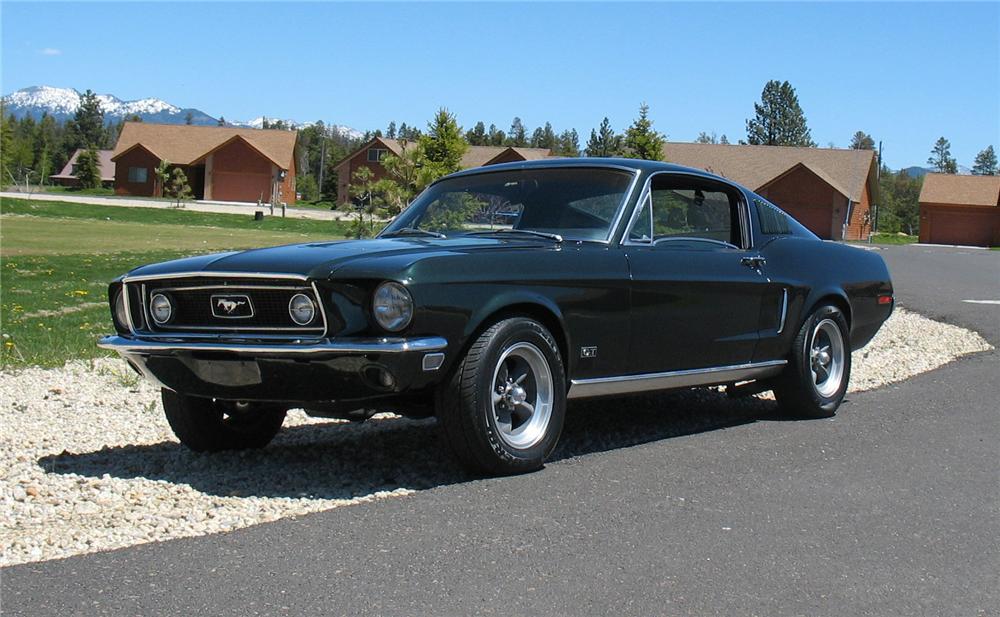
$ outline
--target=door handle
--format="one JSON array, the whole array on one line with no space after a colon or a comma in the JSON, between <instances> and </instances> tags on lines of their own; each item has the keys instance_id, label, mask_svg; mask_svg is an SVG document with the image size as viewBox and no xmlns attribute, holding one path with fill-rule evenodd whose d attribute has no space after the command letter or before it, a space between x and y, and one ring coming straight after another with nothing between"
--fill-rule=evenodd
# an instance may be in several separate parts
<instances>
[{"instance_id":1,"label":"door handle","mask_svg":"<svg viewBox=\"0 0 1000 617\"><path fill-rule=\"evenodd\" d=\"M766 260L763 256L757 255L755 256L741 257L741 263L746 266L755 269L759 269L766 264Z\"/></svg>"}]
</instances>

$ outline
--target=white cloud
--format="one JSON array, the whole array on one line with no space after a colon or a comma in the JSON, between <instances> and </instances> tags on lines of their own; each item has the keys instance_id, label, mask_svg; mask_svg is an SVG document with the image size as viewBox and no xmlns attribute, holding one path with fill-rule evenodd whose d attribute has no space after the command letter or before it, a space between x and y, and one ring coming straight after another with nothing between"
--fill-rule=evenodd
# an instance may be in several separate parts
<instances>
[{"instance_id":1,"label":"white cloud","mask_svg":"<svg viewBox=\"0 0 1000 617\"><path fill-rule=\"evenodd\" d=\"M40 54L46 56L58 56L62 54L62 50L55 48L44 48L38 51Z\"/></svg>"}]
</instances>

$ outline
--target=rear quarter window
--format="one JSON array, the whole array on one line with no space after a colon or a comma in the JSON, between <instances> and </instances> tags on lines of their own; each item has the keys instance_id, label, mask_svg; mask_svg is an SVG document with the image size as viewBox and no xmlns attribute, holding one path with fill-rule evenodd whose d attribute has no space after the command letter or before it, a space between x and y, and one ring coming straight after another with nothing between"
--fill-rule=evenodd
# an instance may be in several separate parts
<instances>
[{"instance_id":1,"label":"rear quarter window","mask_svg":"<svg viewBox=\"0 0 1000 617\"><path fill-rule=\"evenodd\" d=\"M754 203L757 215L759 229L763 235L787 235L792 233L788 216L776 207L759 199L754 199Z\"/></svg>"}]
</instances>

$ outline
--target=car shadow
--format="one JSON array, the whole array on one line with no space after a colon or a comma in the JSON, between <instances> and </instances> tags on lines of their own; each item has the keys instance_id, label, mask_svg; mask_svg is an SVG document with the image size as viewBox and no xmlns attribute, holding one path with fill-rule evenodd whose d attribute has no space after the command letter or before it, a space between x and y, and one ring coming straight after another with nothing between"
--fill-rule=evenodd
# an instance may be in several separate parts
<instances>
[{"instance_id":1,"label":"car shadow","mask_svg":"<svg viewBox=\"0 0 1000 617\"><path fill-rule=\"evenodd\" d=\"M109 447L86 453L63 453L41 457L37 463L48 473L73 474L88 477L141 478L188 485L201 492L215 496L347 499L403 488L418 490L472 480L477 477L462 470L447 450L433 419L419 420L392 417L359 423L326 423L285 427L270 445L262 450L205 454L193 452L175 442ZM716 390L695 390L685 392L584 401L570 405L560 443L549 462L766 420L780 420L773 402L751 398L731 399Z\"/></svg>"}]
</instances>

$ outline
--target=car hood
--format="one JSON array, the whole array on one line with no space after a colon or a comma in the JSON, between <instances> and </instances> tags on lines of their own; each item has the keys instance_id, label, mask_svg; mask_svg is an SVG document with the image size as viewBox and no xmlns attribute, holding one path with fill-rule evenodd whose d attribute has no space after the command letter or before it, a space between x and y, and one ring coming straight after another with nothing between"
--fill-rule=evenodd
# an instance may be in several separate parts
<instances>
[{"instance_id":1,"label":"car hood","mask_svg":"<svg viewBox=\"0 0 1000 617\"><path fill-rule=\"evenodd\" d=\"M351 240L296 244L191 257L142 266L129 272L129 276L141 276L164 275L197 272L212 273L276 273L300 275L318 279L327 278L345 265L363 260L385 261L388 257L396 266L434 255L474 251L523 249L552 250L558 246L548 240L459 237L442 239L406 237L381 239Z\"/></svg>"}]
</instances>

